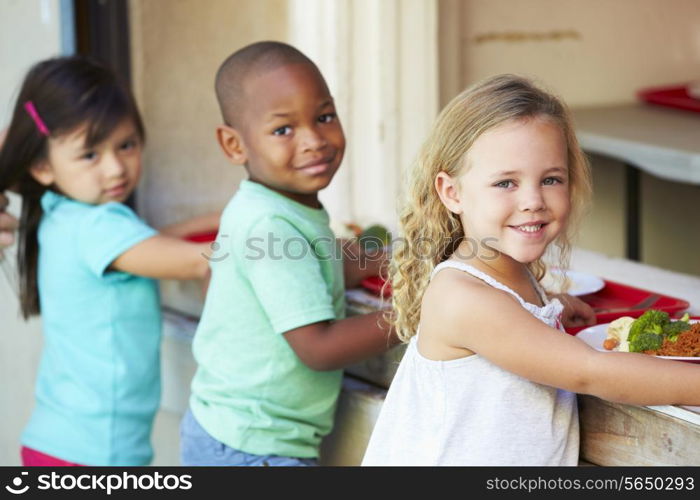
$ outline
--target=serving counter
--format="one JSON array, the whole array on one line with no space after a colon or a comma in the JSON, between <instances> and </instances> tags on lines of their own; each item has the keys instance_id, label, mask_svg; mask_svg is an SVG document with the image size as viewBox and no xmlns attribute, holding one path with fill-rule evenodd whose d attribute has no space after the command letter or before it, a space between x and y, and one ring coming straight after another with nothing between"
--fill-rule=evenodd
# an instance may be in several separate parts
<instances>
[{"instance_id":1,"label":"serving counter","mask_svg":"<svg viewBox=\"0 0 700 500\"><path fill-rule=\"evenodd\" d=\"M700 408L675 406L641 407L614 403L589 396L579 396L581 431L581 462L602 465L700 465ZM323 441L321 462L325 465L359 465L388 388L404 351L404 346L400 345L383 354L346 369L341 396L339 400L334 431ZM177 432L176 425L187 406L190 381L196 367L191 353L191 341L197 326L197 310L190 315L165 310L164 315L164 338L162 354L162 420L172 420L171 426L160 430L162 434L172 435ZM668 271L623 259L610 258L598 253L578 249L572 253L572 269L598 275L607 279L685 299L690 303L689 313L700 316L700 277ZM349 314L377 311L382 305L378 298L365 291L357 289L347 292ZM163 464L177 463L176 450L165 450L157 463Z\"/></svg>"}]
</instances>

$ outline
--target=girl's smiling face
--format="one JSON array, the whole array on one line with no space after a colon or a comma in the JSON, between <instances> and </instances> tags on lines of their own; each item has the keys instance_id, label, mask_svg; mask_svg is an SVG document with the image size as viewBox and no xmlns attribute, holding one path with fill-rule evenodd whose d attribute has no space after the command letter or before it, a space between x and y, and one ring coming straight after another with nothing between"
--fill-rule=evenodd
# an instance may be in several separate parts
<instances>
[{"instance_id":1,"label":"girl's smiling face","mask_svg":"<svg viewBox=\"0 0 700 500\"><path fill-rule=\"evenodd\" d=\"M489 130L478 137L467 154L464 171L454 180L444 173L439 173L436 185L446 206L460 217L466 237L478 242L519 263L530 263L541 257L550 243L565 229L570 211L569 181L566 140L560 127L547 117L535 117L524 120L511 120Z\"/></svg>"},{"instance_id":2,"label":"girl's smiling face","mask_svg":"<svg viewBox=\"0 0 700 500\"><path fill-rule=\"evenodd\" d=\"M126 119L116 126L106 139L91 147L86 147L86 126L81 127L74 132L48 139L48 158L33 167L30 172L38 182L46 186L53 186L65 196L84 203L96 205L112 201L119 202L125 201L138 184L141 173L141 161L142 141L137 129L131 119Z\"/></svg>"}]
</instances>

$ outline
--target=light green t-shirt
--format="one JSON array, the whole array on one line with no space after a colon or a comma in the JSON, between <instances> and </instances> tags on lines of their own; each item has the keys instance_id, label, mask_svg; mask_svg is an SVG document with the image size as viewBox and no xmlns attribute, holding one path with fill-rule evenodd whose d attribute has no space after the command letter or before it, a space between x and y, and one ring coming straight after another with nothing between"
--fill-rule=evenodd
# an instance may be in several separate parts
<instances>
[{"instance_id":1,"label":"light green t-shirt","mask_svg":"<svg viewBox=\"0 0 700 500\"><path fill-rule=\"evenodd\" d=\"M305 458L317 457L321 438L331 431L336 402L340 389L342 371L315 371L303 364L283 336L285 332L320 321L342 319L345 311L342 259L325 209L311 209L257 183L245 179L223 213L217 238L218 248L211 258L212 275L204 309L193 343L193 350L198 368L193 380L190 406L195 417L208 433L228 446L249 453L261 455L271 454Z\"/></svg>"}]
</instances>

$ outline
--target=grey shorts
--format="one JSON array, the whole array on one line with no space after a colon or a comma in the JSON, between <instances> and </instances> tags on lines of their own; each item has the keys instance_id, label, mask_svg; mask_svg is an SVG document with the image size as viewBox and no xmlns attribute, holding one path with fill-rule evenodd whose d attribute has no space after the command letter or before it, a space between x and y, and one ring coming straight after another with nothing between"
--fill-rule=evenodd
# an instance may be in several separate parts
<instances>
[{"instance_id":1,"label":"grey shorts","mask_svg":"<svg viewBox=\"0 0 700 500\"><path fill-rule=\"evenodd\" d=\"M318 464L316 459L297 458L272 455L255 455L234 449L220 442L207 433L193 416L192 412L188 408L180 425L180 452L181 464L185 466L317 466Z\"/></svg>"}]
</instances>

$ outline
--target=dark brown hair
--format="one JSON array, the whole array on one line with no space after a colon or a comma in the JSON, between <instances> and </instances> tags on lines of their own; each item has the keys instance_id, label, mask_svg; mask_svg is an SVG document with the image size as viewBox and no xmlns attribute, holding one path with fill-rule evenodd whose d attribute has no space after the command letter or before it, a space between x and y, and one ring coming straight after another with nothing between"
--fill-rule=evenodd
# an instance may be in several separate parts
<instances>
[{"instance_id":1,"label":"dark brown hair","mask_svg":"<svg viewBox=\"0 0 700 500\"><path fill-rule=\"evenodd\" d=\"M40 200L47 188L38 183L30 174L30 167L48 158L48 139L70 133L82 126L86 126L86 147L90 148L106 139L116 126L127 118L132 120L142 140L145 136L142 121L133 97L128 87L110 70L101 64L81 56L72 56L48 59L35 64L28 72L21 87L3 146L0 152L0 193L12 188L22 196L22 207L18 243L19 294L22 314L25 319L40 312L37 278L38 256L38 227L43 213ZM48 130L49 136L44 135L25 108L26 102L31 102Z\"/></svg>"}]
</instances>

